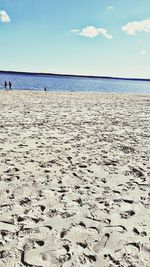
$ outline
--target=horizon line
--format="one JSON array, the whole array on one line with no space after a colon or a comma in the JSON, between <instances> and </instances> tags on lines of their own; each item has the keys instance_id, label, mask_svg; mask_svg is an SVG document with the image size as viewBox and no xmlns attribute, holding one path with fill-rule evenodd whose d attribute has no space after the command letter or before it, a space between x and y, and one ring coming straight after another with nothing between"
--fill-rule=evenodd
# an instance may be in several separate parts
<instances>
[{"instance_id":1,"label":"horizon line","mask_svg":"<svg viewBox=\"0 0 150 267\"><path fill-rule=\"evenodd\" d=\"M109 79L128 80L145 81L150 81L150 78L145 78L129 77L122 77L108 76L92 75L73 74L59 73L55 73L41 72L19 71L4 70L0 70L0 75L1 73L12 74L16 74L31 75L35 75L52 76L58 76L71 77L86 78Z\"/></svg>"}]
</instances>

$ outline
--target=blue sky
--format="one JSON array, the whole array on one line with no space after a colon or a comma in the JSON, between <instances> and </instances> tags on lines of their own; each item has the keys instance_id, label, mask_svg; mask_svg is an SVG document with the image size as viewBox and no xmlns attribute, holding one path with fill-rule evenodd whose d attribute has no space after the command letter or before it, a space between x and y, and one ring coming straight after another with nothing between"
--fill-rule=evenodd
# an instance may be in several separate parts
<instances>
[{"instance_id":1,"label":"blue sky","mask_svg":"<svg viewBox=\"0 0 150 267\"><path fill-rule=\"evenodd\" d=\"M0 70L7 70L29 71L42 72L65 73L75 74L116 76L125 77L150 77L150 0L52 0L0 0Z\"/></svg>"}]
</instances>

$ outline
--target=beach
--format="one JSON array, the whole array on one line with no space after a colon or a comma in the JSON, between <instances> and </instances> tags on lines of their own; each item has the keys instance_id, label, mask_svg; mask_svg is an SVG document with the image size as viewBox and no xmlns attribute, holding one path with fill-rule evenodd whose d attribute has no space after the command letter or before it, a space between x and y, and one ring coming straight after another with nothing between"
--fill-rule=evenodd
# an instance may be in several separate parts
<instances>
[{"instance_id":1,"label":"beach","mask_svg":"<svg viewBox=\"0 0 150 267\"><path fill-rule=\"evenodd\" d=\"M0 91L0 267L78 267L82 266L93 267L150 267L150 262L150 144L150 95L101 93L65 93L22 91Z\"/></svg>"}]
</instances>

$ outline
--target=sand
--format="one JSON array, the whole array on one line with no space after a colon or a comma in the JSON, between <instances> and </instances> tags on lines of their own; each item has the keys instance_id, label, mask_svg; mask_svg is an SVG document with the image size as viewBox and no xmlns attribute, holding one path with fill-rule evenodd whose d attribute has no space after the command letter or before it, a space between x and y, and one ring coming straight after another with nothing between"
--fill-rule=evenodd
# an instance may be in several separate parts
<instances>
[{"instance_id":1,"label":"sand","mask_svg":"<svg viewBox=\"0 0 150 267\"><path fill-rule=\"evenodd\" d=\"M150 163L149 159L150 151L150 95L83 93L60 93L17 91L8 92L0 91L0 267L16 267L20 266L35 267L78 267L82 266L93 267L150 267Z\"/></svg>"}]
</instances>

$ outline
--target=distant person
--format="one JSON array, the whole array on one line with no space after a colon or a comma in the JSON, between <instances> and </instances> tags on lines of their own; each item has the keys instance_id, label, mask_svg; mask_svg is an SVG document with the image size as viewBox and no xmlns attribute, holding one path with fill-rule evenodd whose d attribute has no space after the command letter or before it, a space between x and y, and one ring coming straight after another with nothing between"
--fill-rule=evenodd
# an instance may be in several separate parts
<instances>
[{"instance_id":1,"label":"distant person","mask_svg":"<svg viewBox=\"0 0 150 267\"><path fill-rule=\"evenodd\" d=\"M9 90L12 90L12 84L9 80Z\"/></svg>"},{"instance_id":2,"label":"distant person","mask_svg":"<svg viewBox=\"0 0 150 267\"><path fill-rule=\"evenodd\" d=\"M46 86L44 89L45 93L47 90Z\"/></svg>"},{"instance_id":3,"label":"distant person","mask_svg":"<svg viewBox=\"0 0 150 267\"><path fill-rule=\"evenodd\" d=\"M7 82L5 80L4 84L5 92L7 89Z\"/></svg>"}]
</instances>

